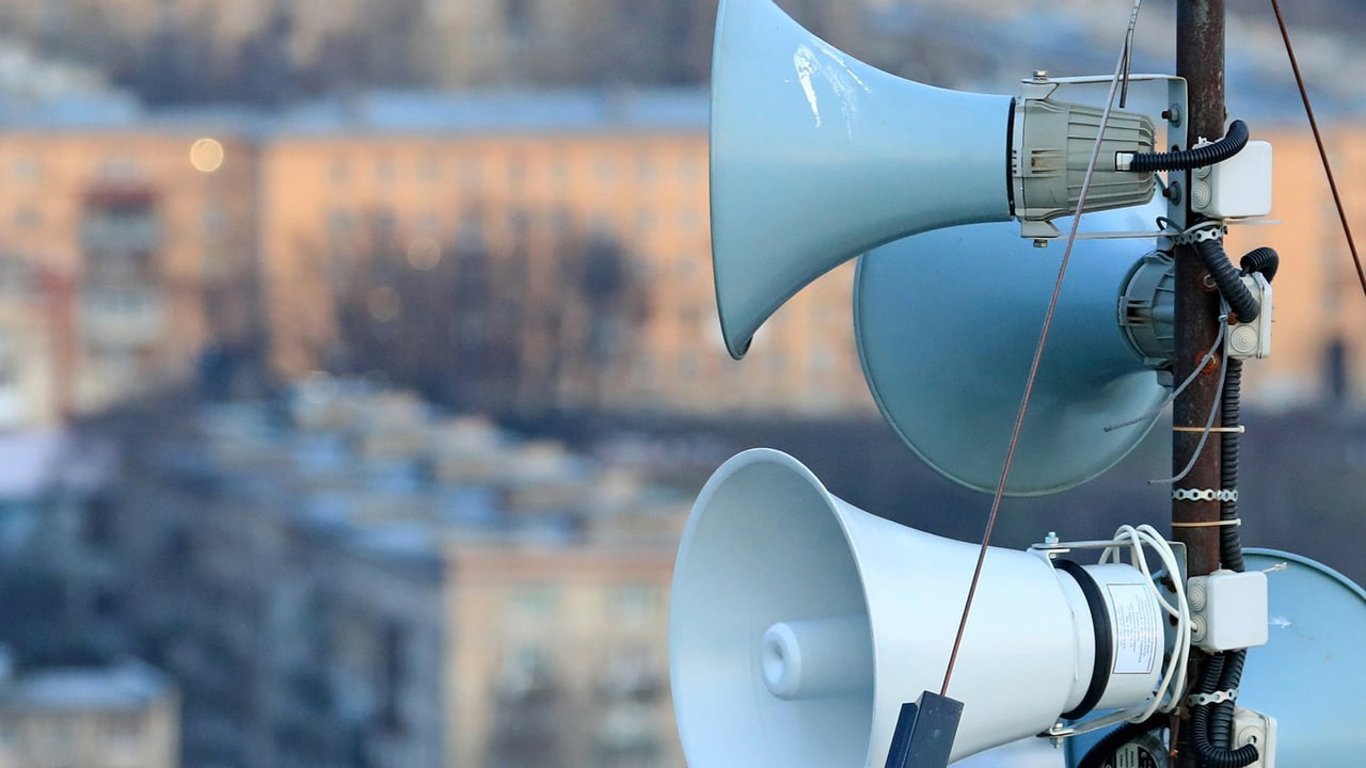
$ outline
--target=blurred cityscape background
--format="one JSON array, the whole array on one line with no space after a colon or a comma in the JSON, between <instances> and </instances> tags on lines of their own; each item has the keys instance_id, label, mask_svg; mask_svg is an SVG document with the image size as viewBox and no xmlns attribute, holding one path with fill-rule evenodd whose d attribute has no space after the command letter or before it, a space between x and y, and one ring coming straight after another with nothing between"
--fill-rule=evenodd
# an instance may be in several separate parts
<instances>
[{"instance_id":1,"label":"blurred cityscape background","mask_svg":"<svg viewBox=\"0 0 1366 768\"><path fill-rule=\"evenodd\" d=\"M921 467L881 421L861 376L850 321L851 266L820 280L771 320L743 364L728 359L717 330L708 250L707 86L714 0L0 0L0 768L682 766L668 695L666 613L673 554L690 502L708 473L736 449L766 444L793 452L853 504L947 536L980 537L988 502ZM1230 0L1229 109L1276 147L1275 223L1238 233L1239 243L1280 249L1274 358L1248 366L1242 502L1246 543L1297 550L1364 579L1359 549L1366 485L1366 312L1273 24L1262 2ZM1129 2L953 0L788 0L779 4L839 47L902 76L946 87L1004 93L1036 68L1058 75L1110 72ZM1351 215L1366 231L1366 1L1309 0L1287 9ZM1127 461L1098 481L1060 496L1008 503L998 543L1021 547L1054 529L1073 539L1107 535L1117 523L1166 520L1167 431L1160 429ZM1173 3L1151 2L1143 10L1134 71L1172 71Z\"/></svg>"}]
</instances>

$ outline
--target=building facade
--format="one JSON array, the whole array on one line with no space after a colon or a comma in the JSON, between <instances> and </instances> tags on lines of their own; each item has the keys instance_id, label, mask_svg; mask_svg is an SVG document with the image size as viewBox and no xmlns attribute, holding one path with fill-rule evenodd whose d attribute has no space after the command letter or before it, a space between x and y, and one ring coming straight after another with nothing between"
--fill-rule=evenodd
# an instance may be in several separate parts
<instances>
[{"instance_id":1,"label":"building facade","mask_svg":"<svg viewBox=\"0 0 1366 768\"><path fill-rule=\"evenodd\" d=\"M327 369L364 373L375 367L469 410L539 411L577 409L709 416L728 413L823 416L872 413L856 350L849 307L853 265L843 266L804 289L765 325L743 363L729 360L719 339L710 267L706 94L690 90L629 93L375 94L303 107L268 120L137 116L87 125L10 123L0 129L0 256L7 265L0 295L0 421L21 426L97 410L123 396L189 377L206 351L265 355L274 374L291 381ZM1268 130L1277 151L1274 224L1234 227L1229 250L1270 243L1286 257L1277 281L1277 347L1247 376L1249 402L1279 408L1327 399L1362 403L1366 356L1360 332L1366 317L1307 132ZM1350 217L1361 220L1359 127L1329 133Z\"/></svg>"},{"instance_id":2,"label":"building facade","mask_svg":"<svg viewBox=\"0 0 1366 768\"><path fill-rule=\"evenodd\" d=\"M257 164L253 142L241 134L216 140L194 126L112 125L103 120L94 128L54 125L0 126L0 254L14 287L0 295L0 325L5 325L5 353L28 360L22 377L47 379L50 389L13 413L8 421L20 424L52 423L63 416L95 412L126 396L183 378L193 372L201 352L211 345L245 346L255 331L255 199Z\"/></svg>"},{"instance_id":3,"label":"building facade","mask_svg":"<svg viewBox=\"0 0 1366 768\"><path fill-rule=\"evenodd\" d=\"M179 768L179 733L178 700L174 686L159 671L138 662L128 661L106 667L42 669L15 674L10 668L0 680L0 766L7 768L61 768L69 765L84 768Z\"/></svg>"},{"instance_id":4,"label":"building facade","mask_svg":"<svg viewBox=\"0 0 1366 768\"><path fill-rule=\"evenodd\" d=\"M624 468L607 467L555 444L520 440L479 420L438 420L414 397L343 386L338 393L318 385L296 402L285 425L261 406L221 406L201 413L194 439L165 440L135 452L118 504L120 567L110 580L129 595L124 623L127 648L168 670L182 689L185 765L225 768L265 765L400 768L548 765L682 768L666 680L667 601L673 556L688 500Z\"/></svg>"}]
</instances>

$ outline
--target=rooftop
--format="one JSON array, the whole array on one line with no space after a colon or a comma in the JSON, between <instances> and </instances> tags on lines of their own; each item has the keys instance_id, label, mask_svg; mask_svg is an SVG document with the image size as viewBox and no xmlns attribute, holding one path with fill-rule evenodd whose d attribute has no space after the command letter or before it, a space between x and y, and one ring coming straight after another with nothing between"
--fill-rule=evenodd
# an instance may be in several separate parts
<instances>
[{"instance_id":1,"label":"rooftop","mask_svg":"<svg viewBox=\"0 0 1366 768\"><path fill-rule=\"evenodd\" d=\"M16 106L0 103L0 131L18 132L39 129L74 132L133 131L192 135L211 131L264 140L282 137L504 134L705 131L709 120L709 97L703 88L628 90L382 91L312 101L275 113L227 105L149 109L124 94L84 94Z\"/></svg>"},{"instance_id":2,"label":"rooftop","mask_svg":"<svg viewBox=\"0 0 1366 768\"><path fill-rule=\"evenodd\" d=\"M0 710L15 711L137 711L172 693L171 683L163 674L145 663L131 659L107 667L99 668L57 668L33 671L0 684Z\"/></svg>"}]
</instances>

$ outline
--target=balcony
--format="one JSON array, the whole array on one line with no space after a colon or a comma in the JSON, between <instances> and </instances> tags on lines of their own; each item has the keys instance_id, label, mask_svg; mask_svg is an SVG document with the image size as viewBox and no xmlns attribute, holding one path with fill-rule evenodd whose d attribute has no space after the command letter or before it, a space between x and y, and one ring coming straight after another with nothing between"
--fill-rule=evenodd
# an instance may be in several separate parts
<instances>
[{"instance_id":1,"label":"balcony","mask_svg":"<svg viewBox=\"0 0 1366 768\"><path fill-rule=\"evenodd\" d=\"M152 252L157 250L162 238L161 226L149 209L133 212L99 211L90 213L81 223L81 240L83 249L88 252Z\"/></svg>"},{"instance_id":2,"label":"balcony","mask_svg":"<svg viewBox=\"0 0 1366 768\"><path fill-rule=\"evenodd\" d=\"M165 302L157 292L146 288L99 288L84 290L80 303L80 325L83 336L89 342L103 346L117 346L121 347L140 346L159 341L165 330Z\"/></svg>"}]
</instances>

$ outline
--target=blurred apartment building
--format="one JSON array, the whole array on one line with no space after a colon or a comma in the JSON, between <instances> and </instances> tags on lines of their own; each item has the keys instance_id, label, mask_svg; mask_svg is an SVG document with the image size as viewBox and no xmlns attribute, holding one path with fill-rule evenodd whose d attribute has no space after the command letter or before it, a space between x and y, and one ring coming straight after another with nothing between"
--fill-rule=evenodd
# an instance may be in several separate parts
<instances>
[{"instance_id":1,"label":"blurred apartment building","mask_svg":"<svg viewBox=\"0 0 1366 768\"><path fill-rule=\"evenodd\" d=\"M49 55L98 63L129 80L129 73L168 60L192 67L205 82L231 87L233 82L271 73L301 96L330 87L415 86L445 88L524 86L554 87L632 83L697 83L708 75L716 0L307 0L109 0L96 4L74 0L0 0L0 31ZM831 3L820 0L781 0L780 4L813 29L844 45L863 32L864 3ZM202 94L184 93L181 97L194 102L206 101Z\"/></svg>"},{"instance_id":2,"label":"blurred apartment building","mask_svg":"<svg viewBox=\"0 0 1366 768\"><path fill-rule=\"evenodd\" d=\"M546 408L657 409L695 413L735 410L824 413L866 410L871 402L859 374L848 307L851 267L818 283L787 307L760 336L744 366L731 362L720 341L711 281L705 94L688 91L615 95L572 92L523 96L374 97L301 114L277 133L263 152L262 254L270 305L274 366L294 378L320 367L338 336L334 274L359 259L383 257L403 270L432 270L431 260L446 259L458 269L488 271L472 291L448 300L475 310L470 332L516 358L509 381L494 381L488 407ZM639 308L635 313L565 274L577 243L622 251ZM477 355L479 345L464 337L451 344L453 370L489 364ZM467 266L461 257L481 254L483 263Z\"/></svg>"},{"instance_id":3,"label":"blurred apartment building","mask_svg":"<svg viewBox=\"0 0 1366 768\"><path fill-rule=\"evenodd\" d=\"M487 94L379 93L311 104L268 118L205 109L171 113L68 107L0 124L0 419L13 427L97 410L121 396L187 377L206 350L248 358L265 348L271 370L290 381L327 367L363 371L385 355L434 382L463 381L458 405L475 410L591 409L713 415L731 412L828 416L872 411L856 354L849 308L852 264L814 283L764 326L744 363L731 362L720 343L711 283L707 197L706 96L696 91L558 92ZM1280 408L1331 398L1360 403L1366 396L1366 303L1357 293L1306 131L1263 131L1277 149L1275 224L1238 228L1234 245L1273 244L1286 259L1276 282L1277 350L1247 377L1250 401ZM1329 134L1351 216L1362 221L1366 159L1353 126ZM355 345L356 326L368 333L368 347Z\"/></svg>"},{"instance_id":4,"label":"blurred apartment building","mask_svg":"<svg viewBox=\"0 0 1366 768\"><path fill-rule=\"evenodd\" d=\"M164 675L144 664L131 660L105 666L57 668L18 672L9 666L0 646L0 768L42 768L65 766L84 768L176 768L180 766L178 700L175 688Z\"/></svg>"},{"instance_id":5,"label":"blurred apartment building","mask_svg":"<svg viewBox=\"0 0 1366 768\"><path fill-rule=\"evenodd\" d=\"M246 131L190 153L198 134L173 122L147 123L119 114L121 104L99 101L41 121L6 122L0 129L0 378L0 426L7 429L53 423L63 416L96 411L126 396L191 374L202 350L214 344L242 347L254 334L256 179L255 148Z\"/></svg>"},{"instance_id":6,"label":"blurred apartment building","mask_svg":"<svg viewBox=\"0 0 1366 768\"><path fill-rule=\"evenodd\" d=\"M688 500L627 470L569 453L556 443L522 442L478 419L439 419L413 397L314 379L286 410L258 404L205 408L195 429L135 452L120 500L121 585L130 597L125 622L126 646L165 668L182 687L185 766L302 766L682 766L667 687L666 612L672 557Z\"/></svg>"}]
</instances>

